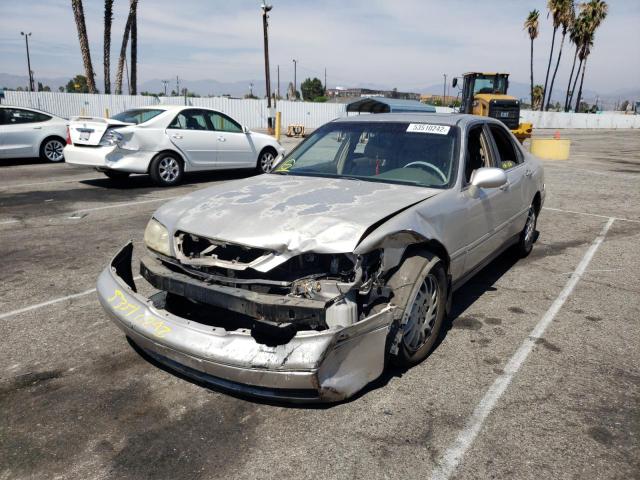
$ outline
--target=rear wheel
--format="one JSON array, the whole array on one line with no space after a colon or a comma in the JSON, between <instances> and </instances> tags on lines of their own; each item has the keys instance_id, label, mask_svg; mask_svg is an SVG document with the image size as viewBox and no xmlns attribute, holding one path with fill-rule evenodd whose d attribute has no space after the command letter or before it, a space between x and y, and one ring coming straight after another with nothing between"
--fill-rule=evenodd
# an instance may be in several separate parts
<instances>
[{"instance_id":1,"label":"rear wheel","mask_svg":"<svg viewBox=\"0 0 640 480\"><path fill-rule=\"evenodd\" d=\"M40 151L40 158L47 161L54 162L60 162L64 160L64 156L63 151L65 143L61 138L56 137L52 137L47 139L41 144Z\"/></svg>"},{"instance_id":2,"label":"rear wheel","mask_svg":"<svg viewBox=\"0 0 640 480\"><path fill-rule=\"evenodd\" d=\"M110 179L117 181L121 181L126 179L130 176L130 172L124 172L111 170L108 170L101 172Z\"/></svg>"},{"instance_id":3,"label":"rear wheel","mask_svg":"<svg viewBox=\"0 0 640 480\"><path fill-rule=\"evenodd\" d=\"M256 167L257 173L266 173L270 172L274 162L277 156L277 152L271 148L265 148L260 154Z\"/></svg>"},{"instance_id":4,"label":"rear wheel","mask_svg":"<svg viewBox=\"0 0 640 480\"><path fill-rule=\"evenodd\" d=\"M182 161L175 153L165 153L157 156L152 162L149 169L149 173L154 183L160 186L173 186L178 184L182 181L184 170Z\"/></svg>"},{"instance_id":5,"label":"rear wheel","mask_svg":"<svg viewBox=\"0 0 640 480\"><path fill-rule=\"evenodd\" d=\"M391 358L392 362L401 366L409 366L419 363L427 357L433 348L439 336L445 316L447 293L447 283L444 265L440 258L428 251L419 251L409 255L387 283L393 292L392 304L398 307L399 313L396 317L396 321L391 331L390 346L397 351Z\"/></svg>"}]
</instances>

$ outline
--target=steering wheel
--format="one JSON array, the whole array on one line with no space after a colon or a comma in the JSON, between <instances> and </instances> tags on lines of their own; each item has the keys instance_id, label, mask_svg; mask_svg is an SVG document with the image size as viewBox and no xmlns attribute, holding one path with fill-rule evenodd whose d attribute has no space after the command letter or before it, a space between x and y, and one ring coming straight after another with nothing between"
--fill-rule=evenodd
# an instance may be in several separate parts
<instances>
[{"instance_id":1,"label":"steering wheel","mask_svg":"<svg viewBox=\"0 0 640 480\"><path fill-rule=\"evenodd\" d=\"M440 177L445 184L447 182L447 178L439 168L429 163L421 161L415 161L407 164L402 168L407 168L413 166L413 165L417 165L421 167L425 167L432 170L440 176Z\"/></svg>"}]
</instances>

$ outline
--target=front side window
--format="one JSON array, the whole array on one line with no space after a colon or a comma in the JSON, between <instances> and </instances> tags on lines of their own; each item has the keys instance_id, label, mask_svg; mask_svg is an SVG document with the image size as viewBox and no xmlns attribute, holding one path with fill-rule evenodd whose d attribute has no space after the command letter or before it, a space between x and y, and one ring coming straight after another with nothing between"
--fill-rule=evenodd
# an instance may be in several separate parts
<instances>
[{"instance_id":1,"label":"front side window","mask_svg":"<svg viewBox=\"0 0 640 480\"><path fill-rule=\"evenodd\" d=\"M225 115L218 112L207 112L210 121L213 128L217 131L221 131L235 133L242 133L242 127L236 122L229 117Z\"/></svg>"},{"instance_id":2,"label":"front side window","mask_svg":"<svg viewBox=\"0 0 640 480\"><path fill-rule=\"evenodd\" d=\"M127 123L140 124L148 121L165 111L161 109L130 109L113 116L113 119Z\"/></svg>"},{"instance_id":3,"label":"front side window","mask_svg":"<svg viewBox=\"0 0 640 480\"><path fill-rule=\"evenodd\" d=\"M31 123L43 122L51 119L52 117L43 113L20 109L10 108L2 109L4 112L2 120L3 124L9 125Z\"/></svg>"},{"instance_id":4,"label":"front side window","mask_svg":"<svg viewBox=\"0 0 640 480\"><path fill-rule=\"evenodd\" d=\"M207 117L208 112L201 110L189 109L181 112L177 115L168 128L173 129L204 131L212 130L209 125Z\"/></svg>"},{"instance_id":5,"label":"front side window","mask_svg":"<svg viewBox=\"0 0 640 480\"><path fill-rule=\"evenodd\" d=\"M499 159L498 164L502 169L507 170L514 167L523 161L519 155L518 156L517 148L508 132L499 125L491 124L489 128L494 139L498 152L500 158Z\"/></svg>"},{"instance_id":6,"label":"front side window","mask_svg":"<svg viewBox=\"0 0 640 480\"><path fill-rule=\"evenodd\" d=\"M447 188L454 182L458 139L458 127L425 123L396 122L334 122L326 125L317 130L279 163L272 172L276 174L283 174L361 179L367 181L404 184L437 188Z\"/></svg>"},{"instance_id":7,"label":"front side window","mask_svg":"<svg viewBox=\"0 0 640 480\"><path fill-rule=\"evenodd\" d=\"M487 139L484 133L483 127L481 124L470 129L468 133L466 150L465 155L465 180L466 184L470 184L473 174L473 172L478 169L492 166Z\"/></svg>"}]
</instances>

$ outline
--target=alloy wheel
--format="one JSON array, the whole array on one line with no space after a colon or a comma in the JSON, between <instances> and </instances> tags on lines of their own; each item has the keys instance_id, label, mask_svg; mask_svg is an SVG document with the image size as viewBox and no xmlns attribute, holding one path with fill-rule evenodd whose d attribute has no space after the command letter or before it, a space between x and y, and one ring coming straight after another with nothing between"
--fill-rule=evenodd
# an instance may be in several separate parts
<instances>
[{"instance_id":1,"label":"alloy wheel","mask_svg":"<svg viewBox=\"0 0 640 480\"><path fill-rule=\"evenodd\" d=\"M46 157L49 161L56 162L62 161L64 157L63 153L64 145L58 140L53 139L47 142L44 147L44 152Z\"/></svg>"},{"instance_id":2,"label":"alloy wheel","mask_svg":"<svg viewBox=\"0 0 640 480\"><path fill-rule=\"evenodd\" d=\"M405 346L409 351L414 352L424 345L427 340L429 339L434 328L438 313L438 282L436 277L430 273L423 280L412 304L407 322L404 327L403 342Z\"/></svg>"},{"instance_id":3,"label":"alloy wheel","mask_svg":"<svg viewBox=\"0 0 640 480\"><path fill-rule=\"evenodd\" d=\"M175 181L179 174L180 168L178 162L175 158L171 157L165 157L160 160L158 167L158 172L160 177L164 182L171 183Z\"/></svg>"},{"instance_id":4,"label":"alloy wheel","mask_svg":"<svg viewBox=\"0 0 640 480\"><path fill-rule=\"evenodd\" d=\"M524 243L526 248L529 248L533 243L535 229L536 223L536 214L535 210L532 205L529 210L525 226L524 233Z\"/></svg>"},{"instance_id":5,"label":"alloy wheel","mask_svg":"<svg viewBox=\"0 0 640 480\"><path fill-rule=\"evenodd\" d=\"M274 159L275 161L275 156L272 152L268 151L266 151L261 155L260 160L260 168L263 173L268 173L271 169L273 165Z\"/></svg>"}]
</instances>

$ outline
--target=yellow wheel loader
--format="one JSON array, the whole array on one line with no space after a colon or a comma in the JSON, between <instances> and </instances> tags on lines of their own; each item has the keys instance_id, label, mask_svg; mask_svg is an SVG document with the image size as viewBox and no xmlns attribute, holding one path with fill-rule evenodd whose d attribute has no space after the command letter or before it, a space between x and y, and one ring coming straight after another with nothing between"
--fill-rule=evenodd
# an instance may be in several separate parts
<instances>
[{"instance_id":1,"label":"yellow wheel loader","mask_svg":"<svg viewBox=\"0 0 640 480\"><path fill-rule=\"evenodd\" d=\"M460 112L465 113L495 118L503 122L513 133L520 142L531 137L533 127L532 123L520 123L520 102L514 97L507 95L509 80L509 74L503 73L489 73L471 72L463 74L463 81ZM453 78L453 87L457 87L458 79Z\"/></svg>"}]
</instances>

